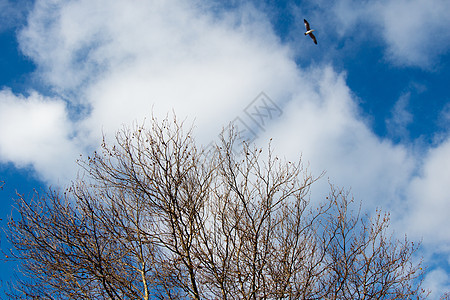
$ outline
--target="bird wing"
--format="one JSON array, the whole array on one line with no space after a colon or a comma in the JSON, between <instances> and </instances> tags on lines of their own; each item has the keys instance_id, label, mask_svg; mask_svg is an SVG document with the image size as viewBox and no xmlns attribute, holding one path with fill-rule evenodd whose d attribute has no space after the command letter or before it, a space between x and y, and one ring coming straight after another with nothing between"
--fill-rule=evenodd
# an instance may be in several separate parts
<instances>
[{"instance_id":1,"label":"bird wing","mask_svg":"<svg viewBox=\"0 0 450 300\"><path fill-rule=\"evenodd\" d=\"M304 22L306 29L306 31L309 31L310 30L310 26L307 20L305 19L304 18Z\"/></svg>"},{"instance_id":2,"label":"bird wing","mask_svg":"<svg viewBox=\"0 0 450 300\"><path fill-rule=\"evenodd\" d=\"M313 40L316 45L317 43L317 42L316 38L313 33L309 33L310 36Z\"/></svg>"}]
</instances>

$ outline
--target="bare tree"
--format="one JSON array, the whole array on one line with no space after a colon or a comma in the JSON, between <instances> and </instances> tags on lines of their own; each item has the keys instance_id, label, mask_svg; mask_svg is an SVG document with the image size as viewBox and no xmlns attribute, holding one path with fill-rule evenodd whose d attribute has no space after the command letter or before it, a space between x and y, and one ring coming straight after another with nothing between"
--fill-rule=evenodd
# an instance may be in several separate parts
<instances>
[{"instance_id":1,"label":"bare tree","mask_svg":"<svg viewBox=\"0 0 450 300\"><path fill-rule=\"evenodd\" d=\"M344 191L331 186L329 195L320 203L310 201L310 186L318 179L311 176L301 162L293 163L279 159L269 147L265 150L244 144L242 153L235 155L236 135L232 130L224 135L214 151L207 153L196 147L191 130L184 132L182 122L153 119L149 130L143 126L120 130L113 145L102 144L102 151L80 162L87 174L62 193L51 191L28 200L19 195L16 204L16 216L9 221L8 238L14 249L11 253L21 261L22 275L12 287L11 295L17 298L50 299L176 299L180 298L201 299L388 299L425 298L426 294L420 287L423 274L421 263L413 264L413 257L419 246L405 240L398 240L388 234L389 215L378 211L372 216L362 215L359 210L351 211L353 199Z\"/></svg>"}]
</instances>

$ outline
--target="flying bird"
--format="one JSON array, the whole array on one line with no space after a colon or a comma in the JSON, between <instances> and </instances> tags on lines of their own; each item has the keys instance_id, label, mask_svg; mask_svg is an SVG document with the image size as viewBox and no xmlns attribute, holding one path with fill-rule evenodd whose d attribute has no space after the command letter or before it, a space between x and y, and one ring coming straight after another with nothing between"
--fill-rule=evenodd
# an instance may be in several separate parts
<instances>
[{"instance_id":1,"label":"flying bird","mask_svg":"<svg viewBox=\"0 0 450 300\"><path fill-rule=\"evenodd\" d=\"M316 30L312 29L311 29L309 24L307 20L305 19L304 18L304 22L306 29L305 36L308 35L311 37L315 44L317 44L317 42L316 38L312 32Z\"/></svg>"}]
</instances>

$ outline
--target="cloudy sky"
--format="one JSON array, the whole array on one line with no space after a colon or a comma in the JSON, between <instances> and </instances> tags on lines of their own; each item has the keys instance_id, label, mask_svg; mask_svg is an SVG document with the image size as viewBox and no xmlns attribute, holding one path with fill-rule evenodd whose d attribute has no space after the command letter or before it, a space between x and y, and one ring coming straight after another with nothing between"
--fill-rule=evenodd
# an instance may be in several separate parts
<instances>
[{"instance_id":1,"label":"cloudy sky","mask_svg":"<svg viewBox=\"0 0 450 300\"><path fill-rule=\"evenodd\" d=\"M326 175L312 192L319 196L325 191L328 181L350 190L369 212L377 206L392 212L392 227L399 235L406 233L410 239L424 242L421 253L428 267L425 285L434 290L433 297L450 289L450 33L450 2L446 0L384 0L362 1L353 0L263 1L176 1L83 0L75 1L43 0L0 0L0 180L7 182L0 194L0 209L3 225L10 212L15 191L28 194L35 188L63 186L75 178L78 170L75 160L82 154L88 154L99 146L102 133L112 137L117 129L155 115L161 118L173 110L179 117L195 122L197 140L204 145L215 140L221 129L232 121L238 123L258 145L266 145L270 138L277 154L292 160L301 156L316 176L325 170ZM317 46L304 34L304 17L310 22L318 41ZM9 265L1 264L0 273L7 276Z\"/></svg>"}]
</instances>

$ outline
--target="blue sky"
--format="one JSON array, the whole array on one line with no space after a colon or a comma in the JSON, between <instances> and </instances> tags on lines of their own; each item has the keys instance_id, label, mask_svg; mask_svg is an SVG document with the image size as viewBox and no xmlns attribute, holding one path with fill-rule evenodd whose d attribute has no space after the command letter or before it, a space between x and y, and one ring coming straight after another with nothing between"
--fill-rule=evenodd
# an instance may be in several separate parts
<instances>
[{"instance_id":1,"label":"blue sky","mask_svg":"<svg viewBox=\"0 0 450 300\"><path fill-rule=\"evenodd\" d=\"M378 207L392 211L392 228L400 235L406 233L411 240L423 240L422 255L428 267L425 285L435 291L432 298L450 289L450 142L449 134L450 124L450 2L443 0L358 1L354 0L316 1L153 1L60 0L16 1L0 0L0 180L7 182L0 194L0 206L3 223L10 211L15 191L28 194L35 188L66 185L75 178L78 170L75 160L82 154L88 154L99 146L102 132L110 139L122 125L140 122L152 112L161 117L173 109L179 117L195 121L198 141L206 145L231 121L246 115L245 110L262 91L282 110L281 116L266 121L255 142L263 146L271 137L277 153L290 159L301 157L310 164L310 170L317 175L326 169L326 177L311 191L317 199L326 192L328 181L350 189L368 211ZM305 17L316 31L318 46L303 34ZM1 268L3 279L7 276L10 266L4 263Z\"/></svg>"}]
</instances>

